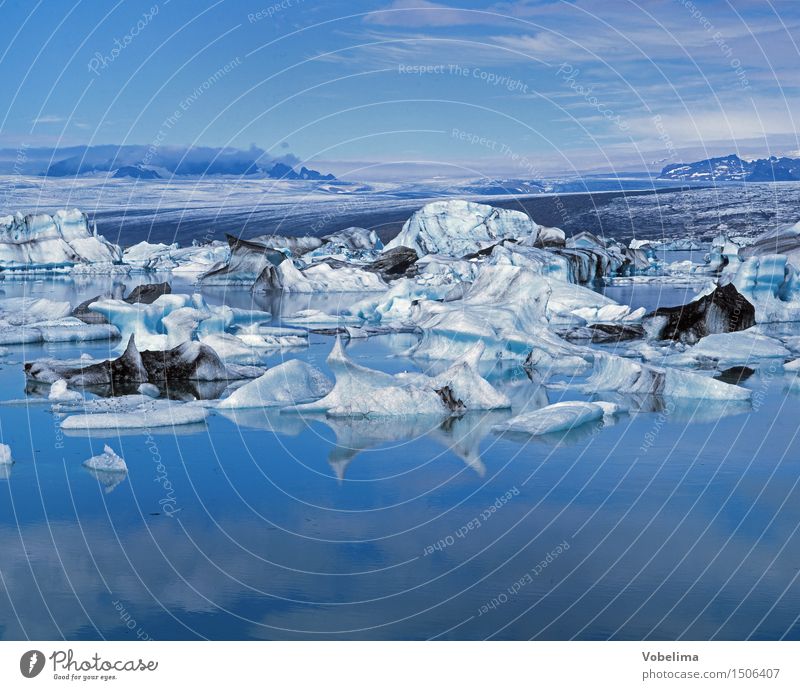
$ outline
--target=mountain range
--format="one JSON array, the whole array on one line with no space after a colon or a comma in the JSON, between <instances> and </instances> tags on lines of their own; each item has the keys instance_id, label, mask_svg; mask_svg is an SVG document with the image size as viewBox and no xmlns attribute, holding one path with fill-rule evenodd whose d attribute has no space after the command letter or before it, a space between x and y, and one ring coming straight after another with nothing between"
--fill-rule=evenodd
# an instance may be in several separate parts
<instances>
[{"instance_id":1,"label":"mountain range","mask_svg":"<svg viewBox=\"0 0 800 690\"><path fill-rule=\"evenodd\" d=\"M671 164L663 168L658 179L702 181L736 181L755 182L796 181L800 180L800 159L773 156L768 158L752 160L746 160L733 153L727 156L707 159L690 163Z\"/></svg>"}]
</instances>

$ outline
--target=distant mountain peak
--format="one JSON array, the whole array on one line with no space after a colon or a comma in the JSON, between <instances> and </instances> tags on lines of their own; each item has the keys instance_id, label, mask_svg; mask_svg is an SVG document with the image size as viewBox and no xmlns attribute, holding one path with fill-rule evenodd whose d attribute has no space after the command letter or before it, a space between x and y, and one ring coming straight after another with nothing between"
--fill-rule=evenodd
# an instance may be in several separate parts
<instances>
[{"instance_id":1,"label":"distant mountain peak","mask_svg":"<svg viewBox=\"0 0 800 690\"><path fill-rule=\"evenodd\" d=\"M733 181L756 182L791 181L800 180L800 159L771 156L767 158L751 160L745 160L734 154L720 157L716 157L690 163L671 164L662 169L658 179L702 181Z\"/></svg>"}]
</instances>

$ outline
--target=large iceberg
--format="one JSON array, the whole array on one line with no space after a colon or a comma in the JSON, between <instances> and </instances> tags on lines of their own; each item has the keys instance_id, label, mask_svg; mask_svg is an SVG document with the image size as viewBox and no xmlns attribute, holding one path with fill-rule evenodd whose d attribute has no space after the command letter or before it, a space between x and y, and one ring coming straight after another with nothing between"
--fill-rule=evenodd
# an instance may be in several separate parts
<instances>
[{"instance_id":1,"label":"large iceberg","mask_svg":"<svg viewBox=\"0 0 800 690\"><path fill-rule=\"evenodd\" d=\"M447 254L453 256L461 256L473 253L507 238L519 239L530 238L533 242L538 236L540 228L527 214L518 211L496 208L487 205L461 200L434 201L413 214L396 237L386 245L387 251L402 246L412 248L421 256L428 254Z\"/></svg>"},{"instance_id":2,"label":"large iceberg","mask_svg":"<svg viewBox=\"0 0 800 690\"><path fill-rule=\"evenodd\" d=\"M20 213L0 218L0 269L47 269L68 268L78 264L109 264L121 262L121 249L98 235L94 226L90 229L87 216L77 210L67 211L61 210L52 215L40 214L24 216Z\"/></svg>"},{"instance_id":3,"label":"large iceberg","mask_svg":"<svg viewBox=\"0 0 800 690\"><path fill-rule=\"evenodd\" d=\"M144 241L124 250L122 256L122 262L138 269L150 271L169 271L175 274L192 274L205 273L223 267L230 259L231 251L229 244L216 241L209 244L191 246L182 248L176 243L171 245L159 244L153 244Z\"/></svg>"},{"instance_id":4,"label":"large iceberg","mask_svg":"<svg viewBox=\"0 0 800 690\"><path fill-rule=\"evenodd\" d=\"M226 306L209 306L200 294L163 294L149 304L139 302L131 304L124 300L114 299L98 299L87 306L89 310L101 315L119 329L124 344L131 336L135 336L137 344L144 349L163 350L173 348L189 340L196 340L208 335L235 331L240 327L246 327L269 321L271 313L237 309Z\"/></svg>"},{"instance_id":5,"label":"large iceberg","mask_svg":"<svg viewBox=\"0 0 800 690\"><path fill-rule=\"evenodd\" d=\"M481 353L480 349L475 349L462 361L456 364L438 377L429 377L423 374L411 373L393 375L366 368L351 361L345 354L341 341L338 337L327 362L337 381L332 390L320 400L295 407L295 411L323 412L332 417L381 417L419 415L448 416L454 413L460 414L468 410L482 410L510 407L510 401L481 377L476 368Z\"/></svg>"}]
</instances>

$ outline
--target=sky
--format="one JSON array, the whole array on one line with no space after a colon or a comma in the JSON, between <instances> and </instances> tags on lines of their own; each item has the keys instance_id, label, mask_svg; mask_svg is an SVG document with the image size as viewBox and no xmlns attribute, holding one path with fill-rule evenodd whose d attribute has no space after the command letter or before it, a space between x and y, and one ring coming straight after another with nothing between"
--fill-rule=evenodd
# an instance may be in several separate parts
<instances>
[{"instance_id":1,"label":"sky","mask_svg":"<svg viewBox=\"0 0 800 690\"><path fill-rule=\"evenodd\" d=\"M4 40L0 50L0 148L138 143L156 149L171 146L256 147L350 179L394 179L439 176L466 178L490 176L532 179L558 173L659 169L666 164L734 153L747 158L800 153L793 113L798 112L800 3L790 0L538 0L436 3L426 0L327 1L313 0L149 0L143 2L96 0L0 1Z\"/></svg>"}]
</instances>

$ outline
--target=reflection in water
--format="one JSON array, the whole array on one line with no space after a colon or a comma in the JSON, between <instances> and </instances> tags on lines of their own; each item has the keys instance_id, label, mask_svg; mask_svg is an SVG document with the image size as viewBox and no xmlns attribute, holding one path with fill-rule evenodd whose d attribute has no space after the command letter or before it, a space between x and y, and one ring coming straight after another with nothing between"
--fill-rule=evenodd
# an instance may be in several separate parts
<instances>
[{"instance_id":1,"label":"reflection in water","mask_svg":"<svg viewBox=\"0 0 800 690\"><path fill-rule=\"evenodd\" d=\"M109 494L127 478L127 472L113 471L100 471L88 467L84 467L84 470L89 474L94 477L103 488L104 493Z\"/></svg>"},{"instance_id":2,"label":"reflection in water","mask_svg":"<svg viewBox=\"0 0 800 690\"><path fill-rule=\"evenodd\" d=\"M212 410L206 424L151 430L62 433L47 404L1 406L3 441L14 451L13 481L0 482L0 636L9 639L134 639L112 602L120 600L145 632L155 639L210 637L219 639L424 638L800 639L800 443L795 427L797 379L758 371L745 382L759 405L674 400L603 393L597 399L620 403L633 413L548 438L492 434L491 427L510 416L578 395L568 386L548 388L519 366L488 362L483 373L512 399L512 410L442 419L332 419L283 413L279 409ZM351 341L347 352L365 365L393 372L426 368L433 373L439 362L414 363L398 355L417 337L403 334ZM207 295L210 302L293 314L304 307L333 311L358 295L338 297L326 303L308 295L279 299L230 289ZM7 294L70 299L73 303L114 288L113 280L5 282ZM109 346L100 342L11 348L9 359L107 357ZM130 470L124 480L87 472L81 464L111 437ZM480 607L517 583L560 542L571 546L538 577L485 616ZM20 399L26 386L21 365L0 366L0 396ZM331 339L315 335L297 356L324 369ZM514 499L496 508L498 497L515 488ZM145 281L142 276L125 277L125 290ZM12 467L0 466L0 478L9 480ZM195 288L173 280L176 293ZM426 554L426 546L443 542L448 545Z\"/></svg>"}]
</instances>

